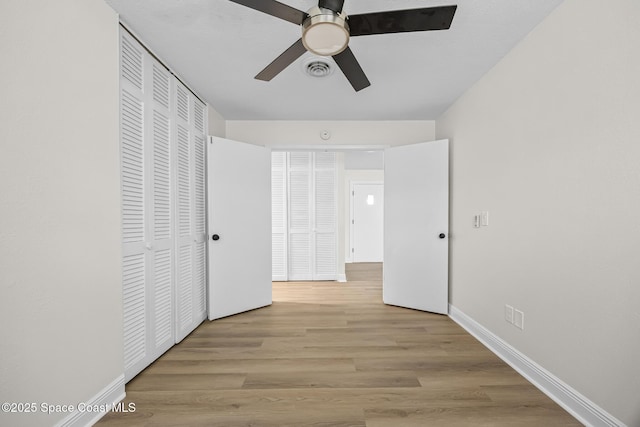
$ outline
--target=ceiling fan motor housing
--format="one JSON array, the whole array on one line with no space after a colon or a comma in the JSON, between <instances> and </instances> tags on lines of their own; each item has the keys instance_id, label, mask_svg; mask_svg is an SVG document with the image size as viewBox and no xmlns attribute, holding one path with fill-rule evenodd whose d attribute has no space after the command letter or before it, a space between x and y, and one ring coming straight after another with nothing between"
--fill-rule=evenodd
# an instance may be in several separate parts
<instances>
[{"instance_id":1,"label":"ceiling fan motor housing","mask_svg":"<svg viewBox=\"0 0 640 427\"><path fill-rule=\"evenodd\" d=\"M307 13L308 16L302 24L302 40L305 48L312 53L322 56L333 56L343 51L347 48L349 40L350 32L345 15L334 11L316 6L310 9Z\"/></svg>"}]
</instances>

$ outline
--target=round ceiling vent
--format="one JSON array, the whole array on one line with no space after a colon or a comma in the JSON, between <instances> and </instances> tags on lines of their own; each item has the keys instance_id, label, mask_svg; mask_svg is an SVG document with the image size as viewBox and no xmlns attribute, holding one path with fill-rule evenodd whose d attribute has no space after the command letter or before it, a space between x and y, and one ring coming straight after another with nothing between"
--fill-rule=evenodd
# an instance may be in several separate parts
<instances>
[{"instance_id":1,"label":"round ceiling vent","mask_svg":"<svg viewBox=\"0 0 640 427\"><path fill-rule=\"evenodd\" d=\"M304 70L307 75L318 78L325 77L329 75L334 71L331 65L326 59L319 57L314 57L304 62Z\"/></svg>"}]
</instances>

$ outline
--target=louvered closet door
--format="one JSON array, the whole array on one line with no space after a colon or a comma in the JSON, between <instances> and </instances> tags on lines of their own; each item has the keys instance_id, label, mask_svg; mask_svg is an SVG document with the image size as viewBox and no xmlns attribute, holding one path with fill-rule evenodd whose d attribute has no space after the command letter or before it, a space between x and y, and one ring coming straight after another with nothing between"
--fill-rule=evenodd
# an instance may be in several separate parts
<instances>
[{"instance_id":1,"label":"louvered closet door","mask_svg":"<svg viewBox=\"0 0 640 427\"><path fill-rule=\"evenodd\" d=\"M314 204L313 239L315 256L313 267L313 280L337 280L337 184L336 153L314 153L313 172L313 200Z\"/></svg>"},{"instance_id":2,"label":"louvered closet door","mask_svg":"<svg viewBox=\"0 0 640 427\"><path fill-rule=\"evenodd\" d=\"M123 237L123 258L125 373L126 380L130 379L173 345L173 237L171 155L170 74L133 39L123 31L121 38L121 150Z\"/></svg>"},{"instance_id":3,"label":"louvered closet door","mask_svg":"<svg viewBox=\"0 0 640 427\"><path fill-rule=\"evenodd\" d=\"M193 235L193 254L194 258L193 281L192 285L194 302L193 309L193 328L197 327L207 316L206 269L207 256L206 249L207 241L206 218L207 214L206 205L206 140L207 136L206 118L206 106L192 94L191 101L194 119L191 123L194 168L193 179L194 220Z\"/></svg>"},{"instance_id":4,"label":"louvered closet door","mask_svg":"<svg viewBox=\"0 0 640 427\"><path fill-rule=\"evenodd\" d=\"M176 187L177 211L177 237L176 254L177 258L176 285L176 342L180 341L205 319L206 309L204 262L206 256L204 241L205 236L204 179L204 106L196 100L187 88L174 79L174 106L177 183Z\"/></svg>"},{"instance_id":5,"label":"louvered closet door","mask_svg":"<svg viewBox=\"0 0 640 427\"><path fill-rule=\"evenodd\" d=\"M147 152L145 145L145 93L144 89L145 77L144 73L145 51L131 38L123 32L121 40L120 107L121 171L123 278L124 352L125 374L127 381L147 365L150 357L148 334L149 336L147 289L149 277L150 254L146 248L148 236L147 223L147 203L148 185L145 159Z\"/></svg>"},{"instance_id":6,"label":"louvered closet door","mask_svg":"<svg viewBox=\"0 0 640 427\"><path fill-rule=\"evenodd\" d=\"M312 236L312 178L312 153L298 152L290 152L288 156L288 221L289 229L288 248L289 280L313 280L313 245Z\"/></svg>"},{"instance_id":7,"label":"louvered closet door","mask_svg":"<svg viewBox=\"0 0 640 427\"><path fill-rule=\"evenodd\" d=\"M307 153L293 152L288 154L287 182L288 186L288 214L289 236L288 244L289 280L337 280L337 173L335 153Z\"/></svg>"},{"instance_id":8,"label":"louvered closet door","mask_svg":"<svg viewBox=\"0 0 640 427\"><path fill-rule=\"evenodd\" d=\"M150 138L147 143L149 153L147 178L150 185L149 211L151 215L148 224L150 246L147 247L152 262L147 297L149 302L150 330L151 362L161 355L174 344L173 322L173 293L174 269L173 254L174 248L172 176L172 163L170 97L171 74L157 61L147 54L147 61L149 65L145 71L147 78L151 83L151 95L147 101L146 117L147 131Z\"/></svg>"},{"instance_id":9,"label":"louvered closet door","mask_svg":"<svg viewBox=\"0 0 640 427\"><path fill-rule=\"evenodd\" d=\"M124 29L121 33L121 84L120 103L122 202L125 378L127 382L198 325L206 316L205 250L205 137L206 131L205 106L194 96L135 40Z\"/></svg>"},{"instance_id":10,"label":"louvered closet door","mask_svg":"<svg viewBox=\"0 0 640 427\"><path fill-rule=\"evenodd\" d=\"M285 152L273 152L271 159L271 174L272 230L272 281L286 281L288 278L287 247L287 187L286 183L287 173L286 162L287 156Z\"/></svg>"}]
</instances>

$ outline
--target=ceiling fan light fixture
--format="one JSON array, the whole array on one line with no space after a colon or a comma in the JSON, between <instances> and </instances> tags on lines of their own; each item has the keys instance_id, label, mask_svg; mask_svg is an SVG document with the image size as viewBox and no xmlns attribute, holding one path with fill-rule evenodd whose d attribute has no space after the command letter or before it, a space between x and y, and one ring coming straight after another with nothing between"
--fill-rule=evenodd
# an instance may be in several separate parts
<instances>
[{"instance_id":1,"label":"ceiling fan light fixture","mask_svg":"<svg viewBox=\"0 0 640 427\"><path fill-rule=\"evenodd\" d=\"M344 16L328 9L315 7L307 12L309 16L305 20L302 25L302 40L305 48L316 55L325 56L333 56L345 50L349 41L349 28Z\"/></svg>"}]
</instances>

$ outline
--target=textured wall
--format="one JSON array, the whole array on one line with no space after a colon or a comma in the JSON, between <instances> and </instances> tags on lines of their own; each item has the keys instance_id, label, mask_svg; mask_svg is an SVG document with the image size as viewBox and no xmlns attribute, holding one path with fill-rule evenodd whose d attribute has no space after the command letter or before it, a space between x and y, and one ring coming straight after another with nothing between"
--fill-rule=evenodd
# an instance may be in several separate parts
<instances>
[{"instance_id":1,"label":"textured wall","mask_svg":"<svg viewBox=\"0 0 640 427\"><path fill-rule=\"evenodd\" d=\"M3 65L0 69L0 218L0 325L0 401L77 405L94 397L123 373L123 356L118 118L118 18L102 0L62 0L54 2L30 0L8 0L0 3L0 47ZM52 425L69 414L64 412L46 415L39 411L34 414L0 414L0 425L23 426Z\"/></svg>"}]
</instances>

